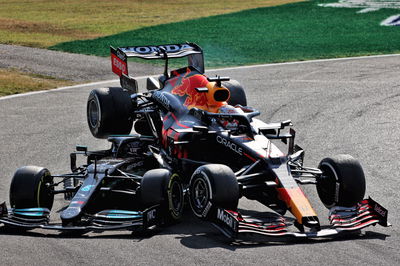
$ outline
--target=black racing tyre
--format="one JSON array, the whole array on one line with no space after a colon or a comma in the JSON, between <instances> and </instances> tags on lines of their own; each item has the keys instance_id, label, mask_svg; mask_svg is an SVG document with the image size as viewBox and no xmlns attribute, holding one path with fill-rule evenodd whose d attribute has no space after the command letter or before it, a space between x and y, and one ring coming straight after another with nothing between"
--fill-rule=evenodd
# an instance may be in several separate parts
<instances>
[{"instance_id":1,"label":"black racing tyre","mask_svg":"<svg viewBox=\"0 0 400 266\"><path fill-rule=\"evenodd\" d=\"M208 164L200 167L194 172L191 178L189 188L189 200L191 208L195 216L201 219L207 220L212 212L216 210L217 207L236 211L237 209L239 198L239 186L235 175L231 169L228 166L219 164Z\"/></svg>"},{"instance_id":2,"label":"black racing tyre","mask_svg":"<svg viewBox=\"0 0 400 266\"><path fill-rule=\"evenodd\" d=\"M317 180L317 190L319 197L324 205L328 208L336 206L351 207L355 205L364 198L366 187L365 176L362 168L359 162L350 155L339 155L332 157L323 159L320 163L318 167L322 172L322 174Z\"/></svg>"},{"instance_id":3,"label":"black racing tyre","mask_svg":"<svg viewBox=\"0 0 400 266\"><path fill-rule=\"evenodd\" d=\"M54 200L53 187L49 186L53 184L53 178L48 170L45 168L34 166L26 166L18 169L15 173L12 180L10 188L10 203L12 208L35 208L39 207L44 208L51 210Z\"/></svg>"},{"instance_id":4,"label":"black racing tyre","mask_svg":"<svg viewBox=\"0 0 400 266\"><path fill-rule=\"evenodd\" d=\"M141 198L145 208L160 204L165 220L167 224L179 221L182 217L184 206L184 198L182 181L178 174L172 174L168 169L152 169L145 173L141 181Z\"/></svg>"},{"instance_id":5,"label":"black racing tyre","mask_svg":"<svg viewBox=\"0 0 400 266\"><path fill-rule=\"evenodd\" d=\"M106 138L111 135L126 135L130 133L132 128L133 122L132 116L133 112L133 105L130 96L128 92L119 87L112 87L108 88L100 88L92 90L87 101L87 119L89 128L93 136L97 138Z\"/></svg>"},{"instance_id":6,"label":"black racing tyre","mask_svg":"<svg viewBox=\"0 0 400 266\"><path fill-rule=\"evenodd\" d=\"M169 222L172 222L177 221L181 219L183 213L184 203L184 199L183 186L181 178L176 174L174 174L170 176L170 177L167 184L167 188L168 210L168 215L167 217Z\"/></svg>"},{"instance_id":7,"label":"black racing tyre","mask_svg":"<svg viewBox=\"0 0 400 266\"><path fill-rule=\"evenodd\" d=\"M239 105L246 106L247 106L247 100L246 95L244 89L240 83L235 80L232 80L228 81L222 82L222 85L229 89L230 93L230 97L227 103L233 106Z\"/></svg>"}]
</instances>

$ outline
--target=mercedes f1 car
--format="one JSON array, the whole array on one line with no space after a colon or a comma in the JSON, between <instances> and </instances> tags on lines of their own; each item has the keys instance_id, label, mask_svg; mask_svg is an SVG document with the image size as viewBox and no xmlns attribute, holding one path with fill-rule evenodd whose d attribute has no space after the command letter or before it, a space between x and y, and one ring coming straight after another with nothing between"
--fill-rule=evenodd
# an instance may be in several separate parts
<instances>
[{"instance_id":1,"label":"mercedes f1 car","mask_svg":"<svg viewBox=\"0 0 400 266\"><path fill-rule=\"evenodd\" d=\"M0 213L0 222L10 226L64 230L100 231L106 230L144 228L177 221L181 218L184 206L188 201L194 216L211 222L226 235L234 239L248 233L272 236L317 237L336 235L340 233L359 230L367 226L378 224L388 226L386 209L370 198L365 200L365 177L360 163L349 155L340 155L323 159L317 168L303 166L304 150L295 143L295 131L290 120L274 123L265 123L256 118L260 112L248 106L244 89L238 82L222 76L209 77L205 74L202 48L192 43L170 45L111 48L112 71L120 77L121 87L95 89L90 93L87 104L87 118L90 131L97 138L108 138L112 148L102 151L89 151L83 146L77 146L77 152L71 154L71 174L53 175L45 168L30 166L19 168L13 178L10 190L10 209L3 203ZM165 60L165 71L160 77L148 77L146 92L139 92L137 80L128 75L128 57ZM329 210L329 226L322 226L316 213L300 185L315 184L321 201ZM276 212L275 216L250 217L239 213L238 202L241 197L257 201ZM49 218L55 194L63 194L70 204L61 211L61 223L52 223ZM169 59L188 57L188 66L168 72ZM76 164L77 155L87 156L87 164L80 166ZM283 216L288 210L293 216L293 225ZM133 127L136 133L130 136Z\"/></svg>"}]
</instances>

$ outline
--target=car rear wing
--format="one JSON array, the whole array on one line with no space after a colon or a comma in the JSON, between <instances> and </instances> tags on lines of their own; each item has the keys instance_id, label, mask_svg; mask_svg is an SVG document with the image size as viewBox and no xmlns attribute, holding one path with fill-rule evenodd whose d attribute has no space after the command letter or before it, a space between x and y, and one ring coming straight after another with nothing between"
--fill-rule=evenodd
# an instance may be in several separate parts
<instances>
[{"instance_id":1,"label":"car rear wing","mask_svg":"<svg viewBox=\"0 0 400 266\"><path fill-rule=\"evenodd\" d=\"M173 58L177 58L188 57L188 65L196 68L199 72L204 73L204 61L202 49L198 45L194 43L186 43L182 44L172 44L152 46L134 46L114 48L115 47L110 47L111 53L112 67L112 71L120 77L124 74L124 75L128 76L128 70L127 59L133 57L140 58L148 60L158 59L162 59L166 61L166 70L167 72L168 59Z\"/></svg>"}]
</instances>

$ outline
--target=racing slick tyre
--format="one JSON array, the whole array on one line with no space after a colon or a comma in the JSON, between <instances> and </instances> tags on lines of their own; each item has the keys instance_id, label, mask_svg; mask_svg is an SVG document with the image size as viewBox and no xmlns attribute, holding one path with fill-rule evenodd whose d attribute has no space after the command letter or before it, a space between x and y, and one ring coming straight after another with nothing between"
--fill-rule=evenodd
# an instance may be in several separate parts
<instances>
[{"instance_id":1,"label":"racing slick tyre","mask_svg":"<svg viewBox=\"0 0 400 266\"><path fill-rule=\"evenodd\" d=\"M34 166L25 166L18 169L15 173L12 180L10 188L10 203L12 208L16 208L20 209L25 208L39 208L37 207L45 208L51 210L53 204L54 198L53 189L51 185L53 184L53 178L48 170L45 168Z\"/></svg>"},{"instance_id":2,"label":"racing slick tyre","mask_svg":"<svg viewBox=\"0 0 400 266\"><path fill-rule=\"evenodd\" d=\"M231 169L228 166L219 164L207 164L196 169L191 178L189 186L189 200L191 208L195 216L201 219L206 220L210 219L211 215L218 207L230 210L237 210L237 208L239 197L239 186L235 175Z\"/></svg>"},{"instance_id":3,"label":"racing slick tyre","mask_svg":"<svg viewBox=\"0 0 400 266\"><path fill-rule=\"evenodd\" d=\"M87 119L90 131L95 138L106 138L111 135L126 135L130 133L132 128L133 122L132 114L134 109L131 101L130 94L126 91L119 87L111 87L107 88L100 88L92 90L87 101Z\"/></svg>"},{"instance_id":4,"label":"racing slick tyre","mask_svg":"<svg viewBox=\"0 0 400 266\"><path fill-rule=\"evenodd\" d=\"M222 85L229 89L230 93L230 97L228 101L228 104L234 106L238 105L247 106L247 100L246 95L244 89L238 81L234 80L232 80L228 81L222 82Z\"/></svg>"},{"instance_id":5,"label":"racing slick tyre","mask_svg":"<svg viewBox=\"0 0 400 266\"><path fill-rule=\"evenodd\" d=\"M324 205L328 208L336 206L351 207L355 205L364 198L366 187L364 172L359 162L350 155L338 155L333 157L323 159L320 163L318 167L322 172L322 174L317 180L317 190L319 197Z\"/></svg>"},{"instance_id":6,"label":"racing slick tyre","mask_svg":"<svg viewBox=\"0 0 400 266\"><path fill-rule=\"evenodd\" d=\"M145 173L141 181L141 197L145 208L151 207L155 205L160 204L165 223L168 224L176 222L180 220L182 216L184 207L184 197L182 180L180 178L178 174L172 174L168 169L152 169Z\"/></svg>"}]
</instances>

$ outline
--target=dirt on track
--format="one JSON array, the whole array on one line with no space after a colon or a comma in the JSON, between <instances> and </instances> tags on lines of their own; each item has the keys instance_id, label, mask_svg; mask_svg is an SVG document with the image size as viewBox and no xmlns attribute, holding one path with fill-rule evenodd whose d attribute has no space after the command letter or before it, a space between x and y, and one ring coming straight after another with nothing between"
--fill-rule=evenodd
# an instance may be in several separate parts
<instances>
[{"instance_id":1,"label":"dirt on track","mask_svg":"<svg viewBox=\"0 0 400 266\"><path fill-rule=\"evenodd\" d=\"M116 79L117 77L111 70L111 63L109 58L100 57L62 52L43 49L20 46L0 44L0 68L8 68L20 70L24 72L38 74L71 81L80 82L99 81L103 80ZM146 64L129 62L129 72L132 77L161 73L161 68Z\"/></svg>"}]
</instances>

